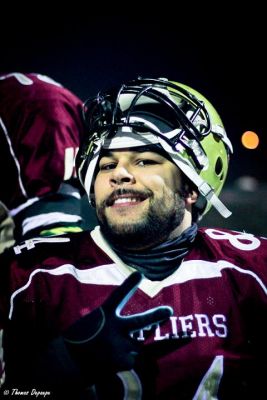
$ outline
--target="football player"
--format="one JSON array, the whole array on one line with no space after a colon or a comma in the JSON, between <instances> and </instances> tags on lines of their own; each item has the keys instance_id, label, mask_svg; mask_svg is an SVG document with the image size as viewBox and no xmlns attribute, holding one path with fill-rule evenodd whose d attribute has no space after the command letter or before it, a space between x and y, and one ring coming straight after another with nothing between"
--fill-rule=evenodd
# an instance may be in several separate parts
<instances>
[{"instance_id":1,"label":"football player","mask_svg":"<svg viewBox=\"0 0 267 400\"><path fill-rule=\"evenodd\" d=\"M82 224L81 213L80 190L74 167L74 161L83 131L82 114L82 102L77 96L49 77L44 75L32 73L10 73L0 76L0 146L1 150L0 165L0 189L1 215L7 214L8 219L2 218L3 222L1 233L1 246L2 250L11 243L10 233L12 229L12 217L15 223L14 236L17 241L37 235L47 235L69 231L80 230Z\"/></svg>"},{"instance_id":2,"label":"football player","mask_svg":"<svg viewBox=\"0 0 267 400\"><path fill-rule=\"evenodd\" d=\"M90 201L96 208L99 224L94 230L51 238L31 240L16 246L2 257L0 273L1 294L0 299L1 325L4 330L4 353L6 378L3 390L17 387L46 389L59 398L67 393L76 393L73 398L122 399L240 399L263 398L265 394L267 297L267 240L247 233L217 228L198 228L198 222L213 205L224 218L231 213L218 197L226 178L232 146L217 111L205 97L191 87L165 79L138 79L100 93L85 104L83 114L89 130L77 156L77 172Z\"/></svg>"}]
</instances>

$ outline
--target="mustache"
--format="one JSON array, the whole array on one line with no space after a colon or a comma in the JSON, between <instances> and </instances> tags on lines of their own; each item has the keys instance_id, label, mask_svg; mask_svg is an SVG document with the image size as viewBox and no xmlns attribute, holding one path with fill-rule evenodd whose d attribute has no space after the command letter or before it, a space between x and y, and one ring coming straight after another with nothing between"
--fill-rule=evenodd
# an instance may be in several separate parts
<instances>
[{"instance_id":1,"label":"mustache","mask_svg":"<svg viewBox=\"0 0 267 400\"><path fill-rule=\"evenodd\" d=\"M143 200L153 196L153 192L149 189L141 191L136 190L132 189L120 188L115 190L102 202L102 206L106 206L108 207L113 205L114 201L118 198L122 196L134 197Z\"/></svg>"}]
</instances>

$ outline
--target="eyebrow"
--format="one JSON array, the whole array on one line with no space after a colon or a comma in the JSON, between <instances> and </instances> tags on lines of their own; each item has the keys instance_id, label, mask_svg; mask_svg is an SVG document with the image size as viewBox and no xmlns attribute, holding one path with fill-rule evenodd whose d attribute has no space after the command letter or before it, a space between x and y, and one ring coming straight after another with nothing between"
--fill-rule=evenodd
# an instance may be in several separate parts
<instances>
[{"instance_id":1,"label":"eyebrow","mask_svg":"<svg viewBox=\"0 0 267 400\"><path fill-rule=\"evenodd\" d=\"M161 154L161 150L160 152L158 148L153 148L146 146L140 146L136 147L127 148L119 149L114 149L114 151L108 149L104 149L101 155L101 159L103 157L113 157L113 153L121 150L126 151L128 151L138 153L145 153L149 152L158 154L164 157L166 157L165 155Z\"/></svg>"}]
</instances>

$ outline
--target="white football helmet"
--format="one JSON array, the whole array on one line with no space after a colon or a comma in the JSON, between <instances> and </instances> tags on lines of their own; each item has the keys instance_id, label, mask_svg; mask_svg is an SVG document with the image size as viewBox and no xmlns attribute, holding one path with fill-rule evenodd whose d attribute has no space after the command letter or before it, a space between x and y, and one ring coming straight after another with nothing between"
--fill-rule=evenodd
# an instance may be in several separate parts
<instances>
[{"instance_id":1,"label":"white football helmet","mask_svg":"<svg viewBox=\"0 0 267 400\"><path fill-rule=\"evenodd\" d=\"M88 132L76 158L76 165L79 178L87 193L90 201L93 197L92 183L101 149L113 149L128 148L153 144L161 147L186 176L193 182L199 193L200 201L197 202L198 212L200 216L205 214L212 205L219 211L222 216L227 217L232 214L219 199L218 196L224 184L228 169L229 155L232 151L232 145L226 134L221 118L208 100L197 91L181 83L170 81L164 78L154 79L147 79L139 78L113 89L101 92L95 97L87 100L84 105L84 117L88 128Z\"/></svg>"}]
</instances>

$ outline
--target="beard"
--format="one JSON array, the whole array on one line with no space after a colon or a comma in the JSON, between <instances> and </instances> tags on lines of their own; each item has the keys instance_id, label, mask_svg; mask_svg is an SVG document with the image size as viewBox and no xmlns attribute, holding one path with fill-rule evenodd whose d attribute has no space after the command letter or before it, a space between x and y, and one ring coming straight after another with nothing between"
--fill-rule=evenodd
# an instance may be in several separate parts
<instances>
[{"instance_id":1,"label":"beard","mask_svg":"<svg viewBox=\"0 0 267 400\"><path fill-rule=\"evenodd\" d=\"M182 194L174 193L172 192L167 195L166 193L164 198L156 199L152 196L149 199L149 204L148 211L139 220L122 223L113 222L108 220L105 213L105 201L97 207L97 214L100 227L102 232L108 241L116 247L126 250L134 250L150 248L168 239L172 231L178 227L183 220L185 212L185 202Z\"/></svg>"}]
</instances>

